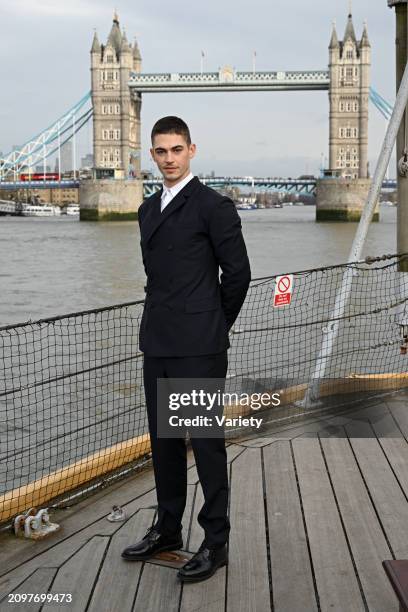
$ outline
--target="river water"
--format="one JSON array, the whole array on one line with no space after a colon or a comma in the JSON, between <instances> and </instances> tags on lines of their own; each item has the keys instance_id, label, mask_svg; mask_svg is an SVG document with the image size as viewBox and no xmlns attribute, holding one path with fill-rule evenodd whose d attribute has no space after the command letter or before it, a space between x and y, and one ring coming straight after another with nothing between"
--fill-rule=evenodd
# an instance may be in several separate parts
<instances>
[{"instance_id":1,"label":"river water","mask_svg":"<svg viewBox=\"0 0 408 612\"><path fill-rule=\"evenodd\" d=\"M75 218L60 218L0 217L0 326L135 300L143 299L145 279L139 244L139 227L137 222L81 222ZM253 278L307 269L345 262L357 227L357 223L315 222L315 206L297 206L278 209L267 209L239 211L250 260ZM380 206L380 222L371 224L363 255L375 255L396 252L396 207Z\"/></svg>"}]
</instances>

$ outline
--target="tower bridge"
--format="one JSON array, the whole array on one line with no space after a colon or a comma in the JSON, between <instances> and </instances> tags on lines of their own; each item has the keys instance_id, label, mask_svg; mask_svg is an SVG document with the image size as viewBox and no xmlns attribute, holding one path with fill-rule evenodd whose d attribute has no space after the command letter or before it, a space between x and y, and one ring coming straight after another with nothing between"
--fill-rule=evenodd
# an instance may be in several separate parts
<instances>
[{"instance_id":1,"label":"tower bridge","mask_svg":"<svg viewBox=\"0 0 408 612\"><path fill-rule=\"evenodd\" d=\"M18 181L19 171L29 172L34 163L43 156L44 169L46 158L57 150L68 139L67 132L72 124L72 137L92 116L94 166L92 179L80 181L81 220L135 218L145 190L152 190L156 187L141 180L141 112L142 98L153 93L184 92L215 92L324 90L328 92L329 110L329 167L323 177L306 186L293 185L288 179L284 180L289 188L311 190L317 192L317 219L358 219L367 194L369 185L368 156L368 108L370 99L385 117L389 117L392 108L370 85L371 49L366 24L360 39L356 37L351 12L348 16L343 37L339 38L334 23L328 48L329 55L328 70L280 71L238 71L228 65L214 72L143 73L141 54L136 40L131 45L120 25L116 11L106 43L101 44L95 31L90 52L91 60L91 92L51 126L0 161L0 187L10 180ZM90 99L92 108L84 111L84 106Z\"/></svg>"}]
</instances>

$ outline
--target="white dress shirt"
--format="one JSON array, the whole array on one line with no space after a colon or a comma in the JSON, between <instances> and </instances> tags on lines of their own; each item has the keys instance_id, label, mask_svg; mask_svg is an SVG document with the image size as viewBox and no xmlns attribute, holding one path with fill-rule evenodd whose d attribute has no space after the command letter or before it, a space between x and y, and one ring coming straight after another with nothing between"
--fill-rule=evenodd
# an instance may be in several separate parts
<instances>
[{"instance_id":1,"label":"white dress shirt","mask_svg":"<svg viewBox=\"0 0 408 612\"><path fill-rule=\"evenodd\" d=\"M161 198L161 212L179 192L190 180L194 178L192 171L186 177L174 185L169 187L163 184L163 190Z\"/></svg>"}]
</instances>

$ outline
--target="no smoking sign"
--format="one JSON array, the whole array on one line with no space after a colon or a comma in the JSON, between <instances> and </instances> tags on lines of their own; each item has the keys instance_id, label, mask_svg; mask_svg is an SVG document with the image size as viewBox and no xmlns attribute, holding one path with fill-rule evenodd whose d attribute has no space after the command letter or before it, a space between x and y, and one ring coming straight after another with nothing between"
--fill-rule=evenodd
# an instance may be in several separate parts
<instances>
[{"instance_id":1,"label":"no smoking sign","mask_svg":"<svg viewBox=\"0 0 408 612\"><path fill-rule=\"evenodd\" d=\"M293 274L288 274L276 277L274 296L274 307L288 305L290 304L291 300L293 284Z\"/></svg>"}]
</instances>

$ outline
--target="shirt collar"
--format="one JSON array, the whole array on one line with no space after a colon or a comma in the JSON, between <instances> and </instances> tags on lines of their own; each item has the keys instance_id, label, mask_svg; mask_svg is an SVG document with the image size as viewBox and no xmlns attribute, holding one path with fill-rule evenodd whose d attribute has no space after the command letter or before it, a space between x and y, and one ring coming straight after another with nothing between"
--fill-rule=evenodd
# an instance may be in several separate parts
<instances>
[{"instance_id":1,"label":"shirt collar","mask_svg":"<svg viewBox=\"0 0 408 612\"><path fill-rule=\"evenodd\" d=\"M175 197L180 190L192 179L195 177L191 171L186 177L174 185L170 187L166 186L163 182L163 190L162 197L164 197L168 192L171 196Z\"/></svg>"}]
</instances>

